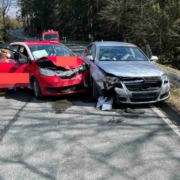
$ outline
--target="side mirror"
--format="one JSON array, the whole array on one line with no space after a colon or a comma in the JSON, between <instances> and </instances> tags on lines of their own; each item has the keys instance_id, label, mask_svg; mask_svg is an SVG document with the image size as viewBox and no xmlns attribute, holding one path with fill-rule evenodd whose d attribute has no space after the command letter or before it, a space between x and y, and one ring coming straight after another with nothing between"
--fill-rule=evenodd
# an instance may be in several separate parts
<instances>
[{"instance_id":1,"label":"side mirror","mask_svg":"<svg viewBox=\"0 0 180 180\"><path fill-rule=\"evenodd\" d=\"M158 57L156 56L151 56L150 61L156 62L158 59Z\"/></svg>"},{"instance_id":2,"label":"side mirror","mask_svg":"<svg viewBox=\"0 0 180 180\"><path fill-rule=\"evenodd\" d=\"M91 55L89 55L85 57L85 61L87 61L91 60L92 61L93 60L93 56Z\"/></svg>"},{"instance_id":3,"label":"side mirror","mask_svg":"<svg viewBox=\"0 0 180 180\"><path fill-rule=\"evenodd\" d=\"M27 58L23 58L21 56L18 60L19 64L24 64L28 62Z\"/></svg>"}]
</instances>

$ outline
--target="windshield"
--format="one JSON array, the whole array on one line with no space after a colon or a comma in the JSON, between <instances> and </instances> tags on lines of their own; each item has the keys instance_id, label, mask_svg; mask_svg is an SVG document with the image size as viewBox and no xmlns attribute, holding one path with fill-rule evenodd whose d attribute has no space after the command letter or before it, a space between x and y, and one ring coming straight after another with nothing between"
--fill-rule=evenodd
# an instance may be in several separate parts
<instances>
[{"instance_id":1,"label":"windshield","mask_svg":"<svg viewBox=\"0 0 180 180\"><path fill-rule=\"evenodd\" d=\"M148 61L148 60L144 54L138 49L140 48L135 47L131 47L113 46L99 46L98 49L97 54L98 52L98 60L101 61Z\"/></svg>"},{"instance_id":2,"label":"windshield","mask_svg":"<svg viewBox=\"0 0 180 180\"><path fill-rule=\"evenodd\" d=\"M36 60L42 57L47 56L76 56L64 46L60 44L44 44L42 45L37 45L29 46L30 52L31 50L32 55L34 58Z\"/></svg>"},{"instance_id":3,"label":"windshield","mask_svg":"<svg viewBox=\"0 0 180 180\"><path fill-rule=\"evenodd\" d=\"M58 40L58 34L45 34L44 36L44 40Z\"/></svg>"}]
</instances>

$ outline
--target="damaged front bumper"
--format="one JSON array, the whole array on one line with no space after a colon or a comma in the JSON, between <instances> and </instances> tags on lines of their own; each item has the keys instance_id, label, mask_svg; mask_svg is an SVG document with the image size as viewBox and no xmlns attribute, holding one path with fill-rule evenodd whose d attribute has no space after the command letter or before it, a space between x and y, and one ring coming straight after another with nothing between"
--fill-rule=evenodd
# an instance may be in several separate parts
<instances>
[{"instance_id":1,"label":"damaged front bumper","mask_svg":"<svg viewBox=\"0 0 180 180\"><path fill-rule=\"evenodd\" d=\"M42 94L47 96L54 95L52 96L56 95L71 94L77 93L86 92L88 91L88 84L89 84L88 80L89 80L88 76L88 72L85 73L76 75L76 76L70 79L62 79L58 76L50 77L41 77L41 81L40 79L41 84L41 88Z\"/></svg>"},{"instance_id":2,"label":"damaged front bumper","mask_svg":"<svg viewBox=\"0 0 180 180\"><path fill-rule=\"evenodd\" d=\"M40 86L42 94L47 96L56 95L71 94L84 92L88 91L89 77L89 71L86 64L84 63L83 63L77 67L71 68L68 66L64 67L58 66L56 66L53 62L46 58L37 61L36 63L39 67L39 69L37 72L38 81L40 84Z\"/></svg>"},{"instance_id":3,"label":"damaged front bumper","mask_svg":"<svg viewBox=\"0 0 180 180\"><path fill-rule=\"evenodd\" d=\"M158 90L144 91L129 91L125 84L122 83L122 88L116 87L115 86L116 97L119 103L128 104L146 104L153 103L161 101L163 101L169 98L170 92L170 84L168 83L162 85Z\"/></svg>"}]
</instances>

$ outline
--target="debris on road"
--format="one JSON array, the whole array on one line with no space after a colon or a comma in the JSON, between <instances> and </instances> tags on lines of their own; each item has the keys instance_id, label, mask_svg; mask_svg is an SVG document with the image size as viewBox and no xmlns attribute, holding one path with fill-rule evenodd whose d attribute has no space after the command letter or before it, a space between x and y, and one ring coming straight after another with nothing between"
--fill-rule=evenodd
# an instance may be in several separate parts
<instances>
[{"instance_id":1,"label":"debris on road","mask_svg":"<svg viewBox=\"0 0 180 180\"><path fill-rule=\"evenodd\" d=\"M145 114L145 111L144 110L136 109L127 108L125 111L126 113L139 114Z\"/></svg>"},{"instance_id":2,"label":"debris on road","mask_svg":"<svg viewBox=\"0 0 180 180\"><path fill-rule=\"evenodd\" d=\"M123 119L115 119L114 117L107 122L108 123L121 123L125 120Z\"/></svg>"},{"instance_id":3,"label":"debris on road","mask_svg":"<svg viewBox=\"0 0 180 180\"><path fill-rule=\"evenodd\" d=\"M105 101L105 97L104 96L100 96L98 99L97 106L96 105L97 108L102 107L102 111L111 110L112 109L112 105L113 103L114 97L111 97L111 99L107 101Z\"/></svg>"},{"instance_id":4,"label":"debris on road","mask_svg":"<svg viewBox=\"0 0 180 180\"><path fill-rule=\"evenodd\" d=\"M112 109L112 105L113 103L114 97L110 97L112 98L110 100L103 103L102 108L103 112L105 110L111 110Z\"/></svg>"},{"instance_id":5,"label":"debris on road","mask_svg":"<svg viewBox=\"0 0 180 180\"><path fill-rule=\"evenodd\" d=\"M52 107L56 112L54 113L58 114L63 113L66 109L71 107L72 105L73 107L73 103L66 99L62 99L64 100L60 100L54 101L52 103Z\"/></svg>"}]
</instances>

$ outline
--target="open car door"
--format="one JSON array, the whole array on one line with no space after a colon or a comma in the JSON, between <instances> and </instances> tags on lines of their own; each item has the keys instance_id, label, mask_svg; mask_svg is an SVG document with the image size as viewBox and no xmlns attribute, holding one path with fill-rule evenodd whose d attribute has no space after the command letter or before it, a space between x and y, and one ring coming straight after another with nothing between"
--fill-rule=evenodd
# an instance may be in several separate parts
<instances>
[{"instance_id":1,"label":"open car door","mask_svg":"<svg viewBox=\"0 0 180 180\"><path fill-rule=\"evenodd\" d=\"M29 82L28 63L28 58L21 54L10 49L6 49L10 51L11 57L7 58L0 58L0 88L8 88L21 87L25 87L29 86Z\"/></svg>"}]
</instances>

